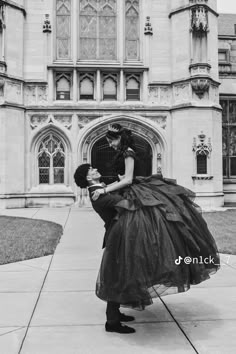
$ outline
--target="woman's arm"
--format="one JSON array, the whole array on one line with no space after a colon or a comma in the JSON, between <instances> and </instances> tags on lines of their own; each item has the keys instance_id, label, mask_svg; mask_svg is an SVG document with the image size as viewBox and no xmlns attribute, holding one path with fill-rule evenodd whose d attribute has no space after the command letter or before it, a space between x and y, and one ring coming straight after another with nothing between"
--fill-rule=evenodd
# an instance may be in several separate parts
<instances>
[{"instance_id":1,"label":"woman's arm","mask_svg":"<svg viewBox=\"0 0 236 354\"><path fill-rule=\"evenodd\" d=\"M132 183L133 179L134 165L134 158L132 157L129 157L125 158L125 173L124 177L120 181L115 184L108 185L106 188L106 193L111 192L122 188Z\"/></svg>"}]
</instances>

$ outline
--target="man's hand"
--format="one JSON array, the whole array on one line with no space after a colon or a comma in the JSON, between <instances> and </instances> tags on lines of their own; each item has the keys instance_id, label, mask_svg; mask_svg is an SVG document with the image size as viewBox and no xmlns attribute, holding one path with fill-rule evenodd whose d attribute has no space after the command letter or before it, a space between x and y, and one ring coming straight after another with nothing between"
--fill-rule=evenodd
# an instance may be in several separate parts
<instances>
[{"instance_id":1,"label":"man's hand","mask_svg":"<svg viewBox=\"0 0 236 354\"><path fill-rule=\"evenodd\" d=\"M99 196L105 193L104 189L100 188L102 189L99 189L95 190L92 194L92 200L95 201L99 198Z\"/></svg>"},{"instance_id":2,"label":"man's hand","mask_svg":"<svg viewBox=\"0 0 236 354\"><path fill-rule=\"evenodd\" d=\"M125 178L125 175L119 175L118 173L118 177L120 181Z\"/></svg>"}]
</instances>

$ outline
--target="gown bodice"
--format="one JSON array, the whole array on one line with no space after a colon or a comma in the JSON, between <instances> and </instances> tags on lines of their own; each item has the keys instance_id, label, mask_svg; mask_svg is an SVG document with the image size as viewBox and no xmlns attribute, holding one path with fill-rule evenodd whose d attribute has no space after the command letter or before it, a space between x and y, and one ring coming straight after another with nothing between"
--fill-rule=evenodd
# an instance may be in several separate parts
<instances>
[{"instance_id":1,"label":"gown bodice","mask_svg":"<svg viewBox=\"0 0 236 354\"><path fill-rule=\"evenodd\" d=\"M133 177L137 176L136 175L137 165L137 157L136 153L133 150L127 149L125 151L119 152L116 158L115 163L115 169L116 173L120 175L124 175L125 173L125 160L127 157L131 157L134 158L134 172Z\"/></svg>"}]
</instances>

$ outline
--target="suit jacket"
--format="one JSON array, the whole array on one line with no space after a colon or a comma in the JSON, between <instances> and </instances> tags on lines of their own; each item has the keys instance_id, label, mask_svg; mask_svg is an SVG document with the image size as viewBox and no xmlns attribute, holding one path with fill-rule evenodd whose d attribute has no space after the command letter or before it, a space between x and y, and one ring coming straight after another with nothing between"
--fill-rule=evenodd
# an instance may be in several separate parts
<instances>
[{"instance_id":1,"label":"suit jacket","mask_svg":"<svg viewBox=\"0 0 236 354\"><path fill-rule=\"evenodd\" d=\"M116 204L123 199L121 195L115 194L106 194L100 195L98 199L94 202L91 198L92 194L96 189L103 188L102 186L93 186L89 188L89 194L90 198L93 208L99 215L103 220L105 223L105 232L102 249L103 248L105 247L110 228L111 228L116 219L115 218L117 214L117 212L115 208Z\"/></svg>"}]
</instances>

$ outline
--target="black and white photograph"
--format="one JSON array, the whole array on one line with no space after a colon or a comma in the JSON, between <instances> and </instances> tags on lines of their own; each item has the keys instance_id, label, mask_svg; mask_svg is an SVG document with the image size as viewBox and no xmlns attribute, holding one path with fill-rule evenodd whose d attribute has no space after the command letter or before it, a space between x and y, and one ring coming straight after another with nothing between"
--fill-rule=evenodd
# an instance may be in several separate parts
<instances>
[{"instance_id":1,"label":"black and white photograph","mask_svg":"<svg viewBox=\"0 0 236 354\"><path fill-rule=\"evenodd\" d=\"M236 0L0 0L0 354L234 354L236 350L236 35Z\"/></svg>"}]
</instances>

